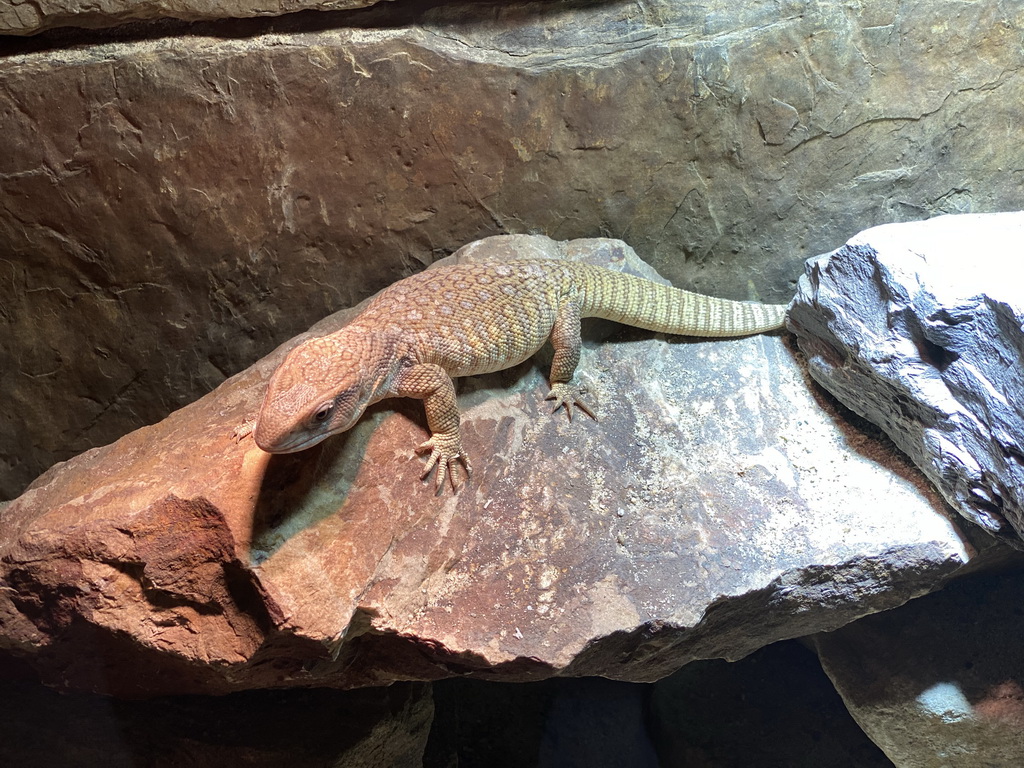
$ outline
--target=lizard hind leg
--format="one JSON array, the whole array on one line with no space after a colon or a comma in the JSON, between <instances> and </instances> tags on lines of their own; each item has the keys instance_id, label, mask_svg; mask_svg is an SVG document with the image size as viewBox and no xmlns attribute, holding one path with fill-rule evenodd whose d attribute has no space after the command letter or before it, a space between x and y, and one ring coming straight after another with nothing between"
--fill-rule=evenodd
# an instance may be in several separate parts
<instances>
[{"instance_id":1,"label":"lizard hind leg","mask_svg":"<svg viewBox=\"0 0 1024 768\"><path fill-rule=\"evenodd\" d=\"M572 420L572 409L574 405L595 420L597 418L593 407L584 401L583 396L584 391L573 379L580 359L582 346L580 309L575 300L569 299L559 307L550 338L554 351L549 378L551 389L544 399L554 401L553 414L564 406L568 418Z\"/></svg>"}]
</instances>

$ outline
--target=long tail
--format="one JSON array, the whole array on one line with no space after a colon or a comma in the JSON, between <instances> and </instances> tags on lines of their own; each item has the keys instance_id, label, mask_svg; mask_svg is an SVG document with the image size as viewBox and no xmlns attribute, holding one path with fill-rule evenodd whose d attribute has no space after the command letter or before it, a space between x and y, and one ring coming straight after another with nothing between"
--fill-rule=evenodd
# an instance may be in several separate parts
<instances>
[{"instance_id":1,"label":"long tail","mask_svg":"<svg viewBox=\"0 0 1024 768\"><path fill-rule=\"evenodd\" d=\"M779 328L783 325L788 306L737 301L698 294L615 271L587 265L580 273L581 313L582 317L599 317L657 332L704 337L724 337L750 335Z\"/></svg>"}]
</instances>

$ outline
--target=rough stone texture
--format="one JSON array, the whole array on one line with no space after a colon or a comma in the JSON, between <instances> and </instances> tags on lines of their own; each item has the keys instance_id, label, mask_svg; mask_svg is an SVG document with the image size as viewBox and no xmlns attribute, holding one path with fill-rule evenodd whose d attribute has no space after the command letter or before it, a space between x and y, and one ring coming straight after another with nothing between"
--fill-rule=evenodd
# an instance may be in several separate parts
<instances>
[{"instance_id":1,"label":"rough stone texture","mask_svg":"<svg viewBox=\"0 0 1024 768\"><path fill-rule=\"evenodd\" d=\"M881 427L965 517L1018 545L1024 530L1024 334L1024 290L1020 262L1024 249L1024 213L940 217L927 221L884 226L862 232L838 250L809 261L789 318L813 377L850 408Z\"/></svg>"},{"instance_id":2,"label":"rough stone texture","mask_svg":"<svg viewBox=\"0 0 1024 768\"><path fill-rule=\"evenodd\" d=\"M83 693L63 695L44 688L27 676L13 677L0 663L0 764L10 768L102 766L106 768L221 768L239 766L250 768L336 768L420 768L434 712L429 684L411 683L357 691L264 691L239 693L221 697L172 697L143 701L125 701Z\"/></svg>"},{"instance_id":3,"label":"rough stone texture","mask_svg":"<svg viewBox=\"0 0 1024 768\"><path fill-rule=\"evenodd\" d=\"M0 35L32 35L51 28L65 26L95 28L107 27L131 21L170 18L188 21L263 16L274 16L302 10L331 10L360 8L374 4L377 0L102 0L95 2L76 0L3 0L0 4Z\"/></svg>"},{"instance_id":4,"label":"rough stone texture","mask_svg":"<svg viewBox=\"0 0 1024 768\"><path fill-rule=\"evenodd\" d=\"M916 600L890 613L869 617L833 633L819 636L815 642L823 665L858 723L900 768L976 768L1024 765L1024 660L1020 640L1024 627L1024 613L1020 598L1024 572L1000 575L986 574L959 581L942 592Z\"/></svg>"},{"instance_id":5,"label":"rough stone texture","mask_svg":"<svg viewBox=\"0 0 1024 768\"><path fill-rule=\"evenodd\" d=\"M623 238L675 283L712 294L788 302L804 257L830 250L867 225L946 212L1018 208L1024 143L1015 141L1024 95L1020 53L1024 10L1014 3L792 1L783 3L687 2L680 0L440 4L405 0L355 12L294 14L276 19L140 28L9 40L0 64L0 381L7 408L0 410L0 492L11 498L48 465L158 420L202 395L311 323L472 240L489 234L538 232L562 239L606 235Z\"/></svg>"},{"instance_id":6,"label":"rough stone texture","mask_svg":"<svg viewBox=\"0 0 1024 768\"><path fill-rule=\"evenodd\" d=\"M598 344L615 326L587 322L582 365L602 421L549 416L544 373L536 360L493 375L462 380L463 441L475 465L474 483L455 496L435 497L411 451L424 437L422 405L405 399L379 404L352 430L303 453L273 457L230 437L233 426L254 415L269 373L301 335L200 401L157 424L52 469L2 512L0 530L0 646L23 655L52 683L124 694L218 692L266 686L360 686L461 675L516 681L559 675L654 681L696 658L738 658L770 642L836 627L933 589L970 559L975 549L951 521L941 500L900 455L844 423L827 401L815 395L781 336L719 341L665 340L637 330ZM474 244L463 251L475 258L571 257L653 276L621 241L585 240L560 244L542 237L510 236ZM318 324L310 333L330 333L350 315L342 312Z\"/></svg>"}]
</instances>

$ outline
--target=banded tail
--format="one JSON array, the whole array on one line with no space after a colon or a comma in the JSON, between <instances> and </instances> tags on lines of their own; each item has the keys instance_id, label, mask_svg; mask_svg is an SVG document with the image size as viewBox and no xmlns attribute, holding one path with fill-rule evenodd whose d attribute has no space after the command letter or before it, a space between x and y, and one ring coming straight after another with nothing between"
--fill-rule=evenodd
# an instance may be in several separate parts
<instances>
[{"instance_id":1,"label":"banded tail","mask_svg":"<svg viewBox=\"0 0 1024 768\"><path fill-rule=\"evenodd\" d=\"M580 275L581 317L598 317L656 332L703 337L731 337L755 334L783 327L788 306L731 300L695 293L604 268L585 266Z\"/></svg>"}]
</instances>

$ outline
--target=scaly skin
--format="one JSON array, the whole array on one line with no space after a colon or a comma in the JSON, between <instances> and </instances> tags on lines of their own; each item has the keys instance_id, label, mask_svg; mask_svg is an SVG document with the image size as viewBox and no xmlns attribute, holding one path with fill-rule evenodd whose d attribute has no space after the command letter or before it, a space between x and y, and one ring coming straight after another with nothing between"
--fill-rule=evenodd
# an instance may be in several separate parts
<instances>
[{"instance_id":1,"label":"scaly skin","mask_svg":"<svg viewBox=\"0 0 1024 768\"><path fill-rule=\"evenodd\" d=\"M571 414L573 405L593 416L572 379L580 357L580 318L599 317L653 331L704 337L742 336L780 328L787 306L733 301L692 293L600 267L569 261L527 260L504 262L479 262L432 269L402 280L381 292L349 325L330 335L306 341L291 351L272 376L255 425L235 431L241 437L252 430L257 446L270 453L288 453L306 449L332 435L350 429L370 404L391 396L423 399L431 436L416 452L429 454L423 479L437 466L436 491L441 493L447 477L455 489L456 463L462 463L469 478L472 467L462 447L453 378L491 372L514 366L531 356L550 338L554 349L548 398Z\"/></svg>"}]
</instances>

